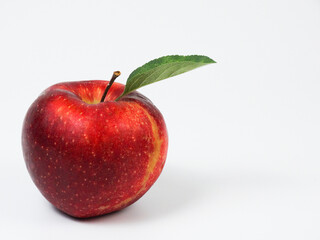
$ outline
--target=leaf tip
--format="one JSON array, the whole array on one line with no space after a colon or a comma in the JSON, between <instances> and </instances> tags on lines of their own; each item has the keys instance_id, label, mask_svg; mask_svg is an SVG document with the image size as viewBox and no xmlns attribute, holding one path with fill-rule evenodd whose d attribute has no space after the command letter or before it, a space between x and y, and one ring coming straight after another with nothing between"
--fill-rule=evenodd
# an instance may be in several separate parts
<instances>
[{"instance_id":1,"label":"leaf tip","mask_svg":"<svg viewBox=\"0 0 320 240\"><path fill-rule=\"evenodd\" d=\"M204 55L190 55L187 57L189 57L193 59L197 59L198 61L202 61L201 62L210 64L211 63L216 63L216 61L209 57Z\"/></svg>"}]
</instances>

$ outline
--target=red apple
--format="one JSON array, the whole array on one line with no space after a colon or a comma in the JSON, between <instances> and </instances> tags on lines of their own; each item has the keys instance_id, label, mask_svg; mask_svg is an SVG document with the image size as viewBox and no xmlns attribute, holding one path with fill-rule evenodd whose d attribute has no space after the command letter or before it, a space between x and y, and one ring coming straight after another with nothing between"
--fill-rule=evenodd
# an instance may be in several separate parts
<instances>
[{"instance_id":1,"label":"red apple","mask_svg":"<svg viewBox=\"0 0 320 240\"><path fill-rule=\"evenodd\" d=\"M24 158L29 172L34 182L44 196L55 206L62 211L72 216L81 218L97 216L119 210L133 203L146 193L160 175L165 162L168 145L168 138L164 119L159 111L150 100L134 90L139 88L211 63L216 62L207 56L195 55L184 56L178 55L170 55L155 59L134 70L129 76L125 86L121 84L113 84L115 79L121 74L117 70L110 81L88 81L63 83L57 84L45 90L31 106L28 111L23 124L22 143Z\"/></svg>"},{"instance_id":2,"label":"red apple","mask_svg":"<svg viewBox=\"0 0 320 240\"><path fill-rule=\"evenodd\" d=\"M95 81L85 81L61 83L50 87L41 94L31 106L26 115L23 126L22 143L24 158L29 172L35 184L47 200L60 210L72 216L83 218L101 215L122 209L136 201L147 192L159 176L163 168L167 152L168 140L165 122L161 114L151 101L136 91L130 93L115 101L124 90L124 85L115 82L110 89L104 101L99 102L109 81Z\"/></svg>"}]
</instances>

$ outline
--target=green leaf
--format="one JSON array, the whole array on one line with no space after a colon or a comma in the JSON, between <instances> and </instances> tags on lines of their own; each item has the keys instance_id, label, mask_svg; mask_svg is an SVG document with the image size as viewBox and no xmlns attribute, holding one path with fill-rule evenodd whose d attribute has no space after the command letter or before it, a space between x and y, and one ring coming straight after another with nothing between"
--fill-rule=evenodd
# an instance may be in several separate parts
<instances>
[{"instance_id":1,"label":"green leaf","mask_svg":"<svg viewBox=\"0 0 320 240\"><path fill-rule=\"evenodd\" d=\"M122 94L117 100L123 96L141 87L170 77L175 76L180 74L194 69L208 64L215 63L215 61L210 58L206 56L194 55L187 56L173 55L165 56L151 61L138 68L132 72L127 80L124 92Z\"/></svg>"}]
</instances>

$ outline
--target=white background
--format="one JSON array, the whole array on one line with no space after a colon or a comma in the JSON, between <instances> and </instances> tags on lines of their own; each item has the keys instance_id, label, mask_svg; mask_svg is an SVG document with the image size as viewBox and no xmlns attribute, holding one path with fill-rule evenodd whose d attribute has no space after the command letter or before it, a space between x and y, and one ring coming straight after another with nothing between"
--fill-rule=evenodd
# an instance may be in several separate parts
<instances>
[{"instance_id":1,"label":"white background","mask_svg":"<svg viewBox=\"0 0 320 240\"><path fill-rule=\"evenodd\" d=\"M1 102L0 137L1 155L0 178L0 239L233 239L320 239L320 68L320 0L227 0L223 1L209 0L114 1L82 0L66 1L0 0L0 60ZM135 204L120 212L89 220L76 220L59 213L43 198L30 179L23 160L20 141L22 121L29 106L44 89L58 82L73 80L108 79L116 69L123 73L117 81L124 83L131 71L152 59L168 54L201 54L211 56L217 63L143 88L139 91L150 98L163 114L167 124L170 144L166 165L161 176L149 192Z\"/></svg>"}]
</instances>

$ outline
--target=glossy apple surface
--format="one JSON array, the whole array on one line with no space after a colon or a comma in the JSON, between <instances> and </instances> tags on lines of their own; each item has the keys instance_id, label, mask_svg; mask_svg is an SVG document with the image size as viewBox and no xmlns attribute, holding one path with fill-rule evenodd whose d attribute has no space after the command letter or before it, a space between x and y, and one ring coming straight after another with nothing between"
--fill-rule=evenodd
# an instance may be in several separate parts
<instances>
[{"instance_id":1,"label":"glossy apple surface","mask_svg":"<svg viewBox=\"0 0 320 240\"><path fill-rule=\"evenodd\" d=\"M70 82L57 84L44 91L29 108L23 124L22 141L23 153L27 168L35 184L46 199L59 209L71 216L83 218L101 215L122 209L136 201L149 189L159 176L163 168L167 154L168 140L164 119L158 109L145 97L137 92L133 92L123 97L118 101L114 101L124 91L124 85L117 83L113 84L104 102L100 103L100 99L109 81L90 81Z\"/></svg>"}]
</instances>

